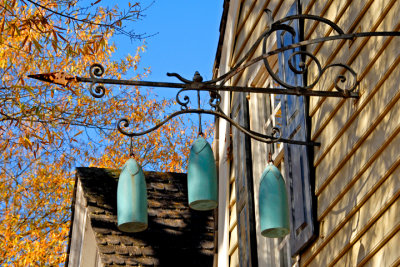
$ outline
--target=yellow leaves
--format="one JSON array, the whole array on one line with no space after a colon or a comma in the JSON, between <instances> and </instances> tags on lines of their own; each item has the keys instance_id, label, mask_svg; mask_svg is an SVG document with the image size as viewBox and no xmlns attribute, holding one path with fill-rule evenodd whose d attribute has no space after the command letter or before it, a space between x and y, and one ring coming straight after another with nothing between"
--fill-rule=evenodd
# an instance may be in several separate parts
<instances>
[{"instance_id":1,"label":"yellow leaves","mask_svg":"<svg viewBox=\"0 0 400 267\"><path fill-rule=\"evenodd\" d=\"M64 37L61 33L57 33L58 37L60 37L64 42L68 42L68 40L64 38ZM68 33L68 32L67 31L67 33Z\"/></svg>"},{"instance_id":2,"label":"yellow leaves","mask_svg":"<svg viewBox=\"0 0 400 267\"><path fill-rule=\"evenodd\" d=\"M57 53L58 47L58 41L57 34L55 30L53 30L51 31L53 36L52 45L53 48L55 53Z\"/></svg>"},{"instance_id":3,"label":"yellow leaves","mask_svg":"<svg viewBox=\"0 0 400 267\"><path fill-rule=\"evenodd\" d=\"M32 38L32 41L35 47L38 51L40 53L42 49L42 47L39 43L35 38Z\"/></svg>"},{"instance_id":4,"label":"yellow leaves","mask_svg":"<svg viewBox=\"0 0 400 267\"><path fill-rule=\"evenodd\" d=\"M26 43L29 38L29 35L26 35L25 39L23 41L20 46L21 50L22 49L24 48Z\"/></svg>"},{"instance_id":5,"label":"yellow leaves","mask_svg":"<svg viewBox=\"0 0 400 267\"><path fill-rule=\"evenodd\" d=\"M73 138L78 136L82 134L83 132L83 130L80 131L73 136Z\"/></svg>"},{"instance_id":6,"label":"yellow leaves","mask_svg":"<svg viewBox=\"0 0 400 267\"><path fill-rule=\"evenodd\" d=\"M2 201L0 208L0 232L6 239L0 238L0 266L9 261L15 265L57 265L65 259L65 248L68 232L74 170L75 165L120 168L129 156L129 139L115 131L115 121L128 115L133 130L144 129L157 123L171 107L171 102L154 100L152 93L135 88L106 86L107 95L98 101L89 95L86 86L72 84L69 88L39 83L26 78L27 74L65 71L73 75L87 76L87 68L95 61L107 67L105 77L120 77L137 69L141 53L145 51L145 44L137 48L135 54L117 61L110 58L117 47L110 40L113 30L88 24L80 24L78 28L73 20L65 20L39 9L30 9L19 0L12 11L13 17L7 14L0 17L0 27L5 28L0 33L0 67L3 71L1 81L5 88L0 97L0 159L0 194ZM166 171L182 171L186 159L187 137L191 131L181 131L187 127L183 121L177 120L146 136L134 138L134 153L147 169ZM118 18L118 9L110 10L99 7L91 17L97 23L107 23L114 20L116 26L126 24ZM53 1L47 5L57 9L74 8L71 1L66 5L58 1ZM151 69L146 69L144 73L136 73L126 79L138 79L148 74ZM6 5L14 5L9 1L5 1Z\"/></svg>"},{"instance_id":7,"label":"yellow leaves","mask_svg":"<svg viewBox=\"0 0 400 267\"><path fill-rule=\"evenodd\" d=\"M32 144L32 143L29 139L29 138L25 136L24 139L28 144L31 148Z\"/></svg>"},{"instance_id":8,"label":"yellow leaves","mask_svg":"<svg viewBox=\"0 0 400 267\"><path fill-rule=\"evenodd\" d=\"M4 31L5 21L5 17L4 14L0 22L0 32L3 32Z\"/></svg>"},{"instance_id":9,"label":"yellow leaves","mask_svg":"<svg viewBox=\"0 0 400 267\"><path fill-rule=\"evenodd\" d=\"M0 50L0 67L1 69L5 69L7 65L7 60L5 56L5 52Z\"/></svg>"}]
</instances>

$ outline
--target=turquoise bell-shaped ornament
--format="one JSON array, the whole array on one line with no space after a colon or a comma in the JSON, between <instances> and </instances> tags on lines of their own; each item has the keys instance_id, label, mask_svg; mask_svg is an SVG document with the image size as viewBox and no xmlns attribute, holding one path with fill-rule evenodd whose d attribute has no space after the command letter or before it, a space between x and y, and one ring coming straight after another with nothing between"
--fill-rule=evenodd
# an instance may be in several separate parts
<instances>
[{"instance_id":1,"label":"turquoise bell-shaped ornament","mask_svg":"<svg viewBox=\"0 0 400 267\"><path fill-rule=\"evenodd\" d=\"M147 191L145 178L141 166L132 158L130 158L123 167L119 177L117 193L117 200L118 228L124 232L137 232L144 231L148 226L147 201Z\"/></svg>"},{"instance_id":2,"label":"turquoise bell-shaped ornament","mask_svg":"<svg viewBox=\"0 0 400 267\"><path fill-rule=\"evenodd\" d=\"M214 156L210 145L203 137L199 136L192 146L190 153L188 167L188 199L190 208L197 210L211 210L216 208L218 204L217 191L217 174Z\"/></svg>"},{"instance_id":3,"label":"turquoise bell-shaped ornament","mask_svg":"<svg viewBox=\"0 0 400 267\"><path fill-rule=\"evenodd\" d=\"M290 233L289 220L289 212L287 195L285 182L279 170L271 163L269 163L262 175L259 192L259 211L261 230L261 234L266 237L272 238L283 237Z\"/></svg>"}]
</instances>

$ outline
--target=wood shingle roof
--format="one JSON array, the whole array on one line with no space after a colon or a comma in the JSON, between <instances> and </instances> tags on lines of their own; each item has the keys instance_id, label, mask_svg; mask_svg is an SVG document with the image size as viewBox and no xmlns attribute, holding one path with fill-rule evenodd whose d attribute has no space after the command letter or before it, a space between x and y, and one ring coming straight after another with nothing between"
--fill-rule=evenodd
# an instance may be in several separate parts
<instances>
[{"instance_id":1,"label":"wood shingle roof","mask_svg":"<svg viewBox=\"0 0 400 267\"><path fill-rule=\"evenodd\" d=\"M117 209L116 196L119 171L99 168L77 168L77 178L81 182L87 205L88 215L95 237L101 260L104 266L111 266L115 265L126 266L212 266L214 243L214 221L212 212L202 212L189 209L187 201L187 195L186 174L175 173L145 172L148 198L148 229L139 233L124 233L117 229Z\"/></svg>"}]
</instances>

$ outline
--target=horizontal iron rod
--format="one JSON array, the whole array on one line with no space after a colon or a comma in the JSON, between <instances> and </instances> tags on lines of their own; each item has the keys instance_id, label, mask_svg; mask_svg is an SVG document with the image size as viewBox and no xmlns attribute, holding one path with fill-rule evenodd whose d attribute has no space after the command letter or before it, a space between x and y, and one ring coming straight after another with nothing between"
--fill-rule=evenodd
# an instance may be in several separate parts
<instances>
[{"instance_id":1,"label":"horizontal iron rod","mask_svg":"<svg viewBox=\"0 0 400 267\"><path fill-rule=\"evenodd\" d=\"M365 32L357 33L341 34L325 37L318 38L309 40L306 40L293 44L270 51L262 55L256 57L252 59L247 63L239 67L235 70L233 75L229 72L219 77L206 82L211 83L215 83L219 81L225 80L227 77L237 75L235 74L242 71L246 68L258 62L259 61L288 50L297 48L301 47L305 47L309 45L327 42L328 41L332 41L345 39L346 40L352 40L355 38L362 37L360 38L366 37L389 36L400 36L400 32L380 31L382 32Z\"/></svg>"},{"instance_id":2,"label":"horizontal iron rod","mask_svg":"<svg viewBox=\"0 0 400 267\"><path fill-rule=\"evenodd\" d=\"M325 37L302 41L280 48L276 49L265 54L263 57L266 57L280 53L284 51L300 47L304 47L313 44L322 43L328 41L341 40L345 39L346 40L351 40L355 38L361 37L368 37L389 36L400 36L400 32L399 32L380 31L382 32L366 32L356 33L344 34L336 35Z\"/></svg>"},{"instance_id":3,"label":"horizontal iron rod","mask_svg":"<svg viewBox=\"0 0 400 267\"><path fill-rule=\"evenodd\" d=\"M204 83L198 83L194 82L189 84L179 83L162 82L142 81L123 80L98 78L92 79L93 78L76 77L76 81L90 83L95 82L101 84L112 84L117 85L138 86L155 87L170 88L185 88L193 90L208 91L213 91L211 90L220 91L240 92L261 93L275 94L296 95L315 96L328 97L342 97L357 98L359 97L358 93L354 92L349 92L348 94L336 91L323 91L303 90L276 88L249 87L235 86L223 86L215 85Z\"/></svg>"}]
</instances>

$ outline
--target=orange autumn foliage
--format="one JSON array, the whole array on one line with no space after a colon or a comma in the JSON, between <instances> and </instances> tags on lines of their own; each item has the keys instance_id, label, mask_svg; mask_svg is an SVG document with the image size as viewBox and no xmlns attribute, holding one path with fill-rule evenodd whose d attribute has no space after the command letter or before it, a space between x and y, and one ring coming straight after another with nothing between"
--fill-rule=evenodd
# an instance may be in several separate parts
<instances>
[{"instance_id":1,"label":"orange autumn foliage","mask_svg":"<svg viewBox=\"0 0 400 267\"><path fill-rule=\"evenodd\" d=\"M130 87L107 87L105 96L101 99L95 99L88 93L88 85L78 84L65 87L36 81L26 78L30 74L63 71L75 76L86 77L89 65L99 63L107 68L104 77L120 79L128 74L131 79L140 79L146 76L149 70L137 71L141 52L145 49L144 45L138 47L135 53L117 61L111 58L117 46L109 40L115 34L121 33L133 38L141 38L122 27L129 21L137 19L142 13L140 3L130 3L125 11L115 8L108 9L100 6L101 0L87 5L87 1L31 0L0 1L0 206L0 266L60 265L65 261L70 221L71 200L74 183L74 166L92 166L120 168L129 156L129 139L116 131L115 124L120 118L127 117L131 123L131 130L140 130L157 123L172 106L170 101L153 99L151 93ZM145 136L133 140L134 155L145 169L182 172L187 159L188 149L193 138L191 126L178 119Z\"/></svg>"}]
</instances>

